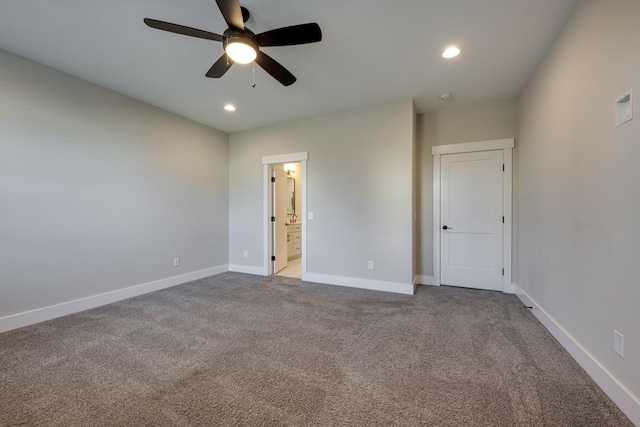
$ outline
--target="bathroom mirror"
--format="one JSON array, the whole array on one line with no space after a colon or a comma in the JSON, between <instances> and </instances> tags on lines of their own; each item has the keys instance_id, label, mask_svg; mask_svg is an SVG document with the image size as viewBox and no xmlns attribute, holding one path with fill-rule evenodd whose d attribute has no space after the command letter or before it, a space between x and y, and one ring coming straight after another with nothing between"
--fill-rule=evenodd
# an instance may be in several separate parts
<instances>
[{"instance_id":1,"label":"bathroom mirror","mask_svg":"<svg viewBox=\"0 0 640 427\"><path fill-rule=\"evenodd\" d=\"M295 215L295 179L291 177L287 178L288 191L287 206L287 214L290 215Z\"/></svg>"}]
</instances>

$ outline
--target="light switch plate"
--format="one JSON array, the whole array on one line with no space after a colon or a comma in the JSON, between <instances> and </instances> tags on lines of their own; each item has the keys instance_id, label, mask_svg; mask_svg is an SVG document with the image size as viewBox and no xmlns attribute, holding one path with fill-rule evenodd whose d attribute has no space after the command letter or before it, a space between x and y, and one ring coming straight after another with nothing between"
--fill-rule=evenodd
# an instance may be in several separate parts
<instances>
[{"instance_id":1,"label":"light switch plate","mask_svg":"<svg viewBox=\"0 0 640 427\"><path fill-rule=\"evenodd\" d=\"M632 96L632 91L631 89L616 99L615 108L615 112L616 126L619 126L633 119Z\"/></svg>"},{"instance_id":2,"label":"light switch plate","mask_svg":"<svg viewBox=\"0 0 640 427\"><path fill-rule=\"evenodd\" d=\"M614 331L614 352L620 356L622 358L624 358L624 336L619 332L615 330Z\"/></svg>"}]
</instances>

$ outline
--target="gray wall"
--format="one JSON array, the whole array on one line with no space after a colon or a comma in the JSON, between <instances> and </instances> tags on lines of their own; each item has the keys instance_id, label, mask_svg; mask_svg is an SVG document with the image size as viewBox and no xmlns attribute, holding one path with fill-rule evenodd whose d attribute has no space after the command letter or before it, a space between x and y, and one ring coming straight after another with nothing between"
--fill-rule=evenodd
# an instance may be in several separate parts
<instances>
[{"instance_id":1,"label":"gray wall","mask_svg":"<svg viewBox=\"0 0 640 427\"><path fill-rule=\"evenodd\" d=\"M77 299L228 263L228 138L225 134L5 52L0 53L0 317ZM181 257L181 267L173 268L173 257Z\"/></svg>"},{"instance_id":2,"label":"gray wall","mask_svg":"<svg viewBox=\"0 0 640 427\"><path fill-rule=\"evenodd\" d=\"M632 121L619 127L614 127L614 101L629 88L640 94L640 24L640 2L627 0L615 1L582 1L521 96L519 102L519 145L516 151L519 164L518 210L519 214L518 239L519 265L518 285L529 295L599 362L636 396L640 398L640 282L638 271L640 256L640 117L638 113ZM625 360L613 353L614 328L625 335Z\"/></svg>"},{"instance_id":3,"label":"gray wall","mask_svg":"<svg viewBox=\"0 0 640 427\"><path fill-rule=\"evenodd\" d=\"M417 181L418 207L418 221L416 234L418 239L417 250L417 275L433 276L433 158L431 152L432 146L517 137L517 106L515 101L504 101L468 106L458 107L419 115L417 122L417 151L416 155L419 166L419 176Z\"/></svg>"},{"instance_id":4,"label":"gray wall","mask_svg":"<svg viewBox=\"0 0 640 427\"><path fill-rule=\"evenodd\" d=\"M263 180L261 158L266 156L309 151L307 192L308 210L314 212L314 220L300 219L307 222L307 271L313 273L412 284L412 154L414 117L412 100L234 134L230 138L230 264L263 266ZM374 260L375 270L367 270L367 260ZM243 250L250 252L248 258L243 258Z\"/></svg>"}]
</instances>

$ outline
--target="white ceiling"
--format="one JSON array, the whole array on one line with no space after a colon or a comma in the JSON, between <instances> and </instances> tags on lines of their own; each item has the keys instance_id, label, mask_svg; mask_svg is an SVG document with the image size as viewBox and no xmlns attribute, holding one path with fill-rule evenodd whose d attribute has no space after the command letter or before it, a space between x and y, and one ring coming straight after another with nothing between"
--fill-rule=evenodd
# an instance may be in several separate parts
<instances>
[{"instance_id":1,"label":"white ceiling","mask_svg":"<svg viewBox=\"0 0 640 427\"><path fill-rule=\"evenodd\" d=\"M151 29L142 23L145 16L222 34L227 27L214 0L2 0L0 4L0 48L227 132L233 132L405 99L414 99L419 113L460 105L515 99L575 6L578 0L407 0L385 1L355 0L245 0L240 2L253 14L247 26L256 33L291 25L317 21L323 32L323 41L310 45L264 48L265 52L289 69L299 80L291 86L284 87L256 65L256 87L252 88L252 66L235 64L222 79L204 78L205 73L223 52L222 44ZM456 44L463 50L457 59L445 60L440 55L446 46ZM454 99L445 103L437 99L441 92L452 92ZM226 113L222 107L228 101L238 106L235 113Z\"/></svg>"}]
</instances>

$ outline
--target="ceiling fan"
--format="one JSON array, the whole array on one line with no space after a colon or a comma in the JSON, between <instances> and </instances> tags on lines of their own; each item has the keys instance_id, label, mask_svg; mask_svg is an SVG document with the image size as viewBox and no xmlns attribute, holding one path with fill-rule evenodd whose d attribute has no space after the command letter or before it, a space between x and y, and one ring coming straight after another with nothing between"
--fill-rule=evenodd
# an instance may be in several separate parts
<instances>
[{"instance_id":1,"label":"ceiling fan","mask_svg":"<svg viewBox=\"0 0 640 427\"><path fill-rule=\"evenodd\" d=\"M296 82L296 77L278 62L260 50L261 47L297 45L318 42L322 39L321 29L317 23L312 23L290 26L255 34L243 25L250 17L249 11L240 5L238 0L215 0L229 28L221 35L177 24L147 18L143 20L149 27L161 30L198 38L222 42L225 52L206 73L206 77L215 78L221 78L234 63L247 64L254 61L273 77L286 87Z\"/></svg>"}]
</instances>

